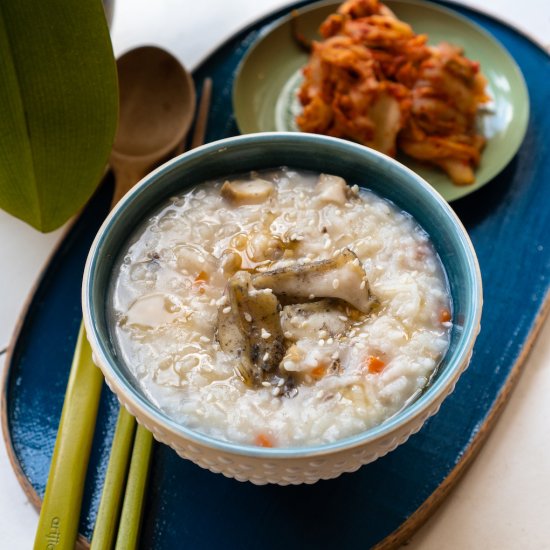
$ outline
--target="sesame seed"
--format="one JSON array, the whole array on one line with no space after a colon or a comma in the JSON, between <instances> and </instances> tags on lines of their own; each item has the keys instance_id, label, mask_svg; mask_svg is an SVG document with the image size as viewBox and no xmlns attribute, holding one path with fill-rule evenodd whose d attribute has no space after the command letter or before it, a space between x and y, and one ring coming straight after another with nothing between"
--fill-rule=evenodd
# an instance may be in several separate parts
<instances>
[{"instance_id":1,"label":"sesame seed","mask_svg":"<svg viewBox=\"0 0 550 550\"><path fill-rule=\"evenodd\" d=\"M324 245L323 244L323 249L326 250L332 245L332 241L329 237L327 240L326 238Z\"/></svg>"},{"instance_id":2,"label":"sesame seed","mask_svg":"<svg viewBox=\"0 0 550 550\"><path fill-rule=\"evenodd\" d=\"M329 345L332 345L334 343L334 339L331 337L325 342Z\"/></svg>"},{"instance_id":3,"label":"sesame seed","mask_svg":"<svg viewBox=\"0 0 550 550\"><path fill-rule=\"evenodd\" d=\"M231 308L232 307L228 306L224 308L223 308L222 312L225 314L227 314L231 312Z\"/></svg>"},{"instance_id":4,"label":"sesame seed","mask_svg":"<svg viewBox=\"0 0 550 550\"><path fill-rule=\"evenodd\" d=\"M340 284L340 283L339 279L334 279L332 283L332 285L334 289L338 289L338 288Z\"/></svg>"},{"instance_id":5,"label":"sesame seed","mask_svg":"<svg viewBox=\"0 0 550 550\"><path fill-rule=\"evenodd\" d=\"M326 338L326 337L328 334L326 330L322 330L319 332L319 336L322 338Z\"/></svg>"},{"instance_id":6,"label":"sesame seed","mask_svg":"<svg viewBox=\"0 0 550 550\"><path fill-rule=\"evenodd\" d=\"M266 352L263 357L263 361L267 361L269 358L269 352Z\"/></svg>"},{"instance_id":7,"label":"sesame seed","mask_svg":"<svg viewBox=\"0 0 550 550\"><path fill-rule=\"evenodd\" d=\"M218 306L222 306L226 304L227 302L227 298L225 295L221 297L216 303Z\"/></svg>"},{"instance_id":8,"label":"sesame seed","mask_svg":"<svg viewBox=\"0 0 550 550\"><path fill-rule=\"evenodd\" d=\"M366 282L363 280L360 285L360 288L361 290L365 289L366 285Z\"/></svg>"},{"instance_id":9,"label":"sesame seed","mask_svg":"<svg viewBox=\"0 0 550 550\"><path fill-rule=\"evenodd\" d=\"M271 394L274 396L278 396L281 392L281 388L277 387L275 387L274 389L273 387Z\"/></svg>"},{"instance_id":10,"label":"sesame seed","mask_svg":"<svg viewBox=\"0 0 550 550\"><path fill-rule=\"evenodd\" d=\"M251 315L247 312L245 312L244 315L244 317L247 322L251 322L252 320L252 319Z\"/></svg>"},{"instance_id":11,"label":"sesame seed","mask_svg":"<svg viewBox=\"0 0 550 550\"><path fill-rule=\"evenodd\" d=\"M319 339L318 344L318 345L322 347L323 346L325 345L325 340L323 339Z\"/></svg>"},{"instance_id":12,"label":"sesame seed","mask_svg":"<svg viewBox=\"0 0 550 550\"><path fill-rule=\"evenodd\" d=\"M292 333L288 331L285 331L284 334L285 338L290 339L292 337Z\"/></svg>"},{"instance_id":13,"label":"sesame seed","mask_svg":"<svg viewBox=\"0 0 550 550\"><path fill-rule=\"evenodd\" d=\"M357 258L355 259L354 259L352 263L354 264L352 265L359 266L360 264L360 262L358 258Z\"/></svg>"},{"instance_id":14,"label":"sesame seed","mask_svg":"<svg viewBox=\"0 0 550 550\"><path fill-rule=\"evenodd\" d=\"M331 359L336 360L339 358L339 352L338 351L334 352L331 356Z\"/></svg>"},{"instance_id":15,"label":"sesame seed","mask_svg":"<svg viewBox=\"0 0 550 550\"><path fill-rule=\"evenodd\" d=\"M216 301L215 299L211 299L209 303L210 306L214 306L216 305Z\"/></svg>"},{"instance_id":16,"label":"sesame seed","mask_svg":"<svg viewBox=\"0 0 550 550\"><path fill-rule=\"evenodd\" d=\"M347 317L343 315L339 315L338 318L340 320L344 322L345 322L349 319Z\"/></svg>"},{"instance_id":17,"label":"sesame seed","mask_svg":"<svg viewBox=\"0 0 550 550\"><path fill-rule=\"evenodd\" d=\"M208 343L210 342L210 338L209 338L205 336L200 336L199 340L204 343Z\"/></svg>"},{"instance_id":18,"label":"sesame seed","mask_svg":"<svg viewBox=\"0 0 550 550\"><path fill-rule=\"evenodd\" d=\"M270 382L266 381L264 381L260 384L262 384L262 386L267 387L271 387L271 386Z\"/></svg>"},{"instance_id":19,"label":"sesame seed","mask_svg":"<svg viewBox=\"0 0 550 550\"><path fill-rule=\"evenodd\" d=\"M261 330L261 337L262 339L266 339L270 338L271 334L263 328Z\"/></svg>"},{"instance_id":20,"label":"sesame seed","mask_svg":"<svg viewBox=\"0 0 550 550\"><path fill-rule=\"evenodd\" d=\"M293 367L294 369L296 365L295 364L293 361L288 360L284 362L283 365L286 370L293 370Z\"/></svg>"},{"instance_id":21,"label":"sesame seed","mask_svg":"<svg viewBox=\"0 0 550 550\"><path fill-rule=\"evenodd\" d=\"M284 379L282 378L277 382L277 386L279 387L283 386L284 382Z\"/></svg>"}]
</instances>

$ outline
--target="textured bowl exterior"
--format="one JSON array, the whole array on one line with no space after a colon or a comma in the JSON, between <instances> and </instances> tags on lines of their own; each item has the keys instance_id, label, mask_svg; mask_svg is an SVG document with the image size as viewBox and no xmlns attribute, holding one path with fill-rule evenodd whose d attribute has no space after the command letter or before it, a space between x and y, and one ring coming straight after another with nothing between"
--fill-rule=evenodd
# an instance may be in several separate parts
<instances>
[{"instance_id":1,"label":"textured bowl exterior","mask_svg":"<svg viewBox=\"0 0 550 550\"><path fill-rule=\"evenodd\" d=\"M257 484L275 483L282 485L308 483L336 477L345 472L352 472L393 450L419 430L427 419L438 411L445 397L452 392L459 377L468 365L479 329L482 303L481 280L475 252L461 223L441 197L417 175L390 158L361 146L333 138L305 134L269 133L231 138L207 145L174 159L147 176L119 203L100 229L89 254L83 281L83 306L84 320L95 363L102 371L108 385L128 411L160 441L172 447L181 456L215 473ZM461 319L453 329L450 348L433 383L415 402L381 425L362 434L330 444L313 447L285 449L268 449L240 445L214 439L179 425L150 403L140 390L127 368L118 361L111 341L105 310L112 265L137 224L166 199L190 186L210 178L280 165L285 165L341 175L349 181L363 183L413 215L430 235L446 269L457 320Z\"/></svg>"},{"instance_id":2,"label":"textured bowl exterior","mask_svg":"<svg viewBox=\"0 0 550 550\"><path fill-rule=\"evenodd\" d=\"M110 371L94 355L94 361L104 374L108 386L117 396L120 402L137 421L151 432L156 440L170 446L183 458L188 459L201 467L240 481L249 481L257 485L272 484L285 485L312 484L318 481L335 478L346 472L353 472L383 456L405 442L410 436L419 431L427 419L437 413L445 397L453 391L458 378L468 365L471 355L462 364L453 383L449 385L447 393L441 395L421 414L404 424L387 436L370 443L344 449L337 452L294 458L275 458L248 456L215 449L186 440L178 433L171 430L141 408L136 407L126 398L127 394L124 388L119 386L110 376Z\"/></svg>"}]
</instances>

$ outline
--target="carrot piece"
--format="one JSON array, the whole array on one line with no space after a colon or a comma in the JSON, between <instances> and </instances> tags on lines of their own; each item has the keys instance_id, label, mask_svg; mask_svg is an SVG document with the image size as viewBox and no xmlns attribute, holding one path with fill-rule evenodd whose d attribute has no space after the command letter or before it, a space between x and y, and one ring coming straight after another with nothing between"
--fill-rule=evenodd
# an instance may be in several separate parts
<instances>
[{"instance_id":1,"label":"carrot piece","mask_svg":"<svg viewBox=\"0 0 550 550\"><path fill-rule=\"evenodd\" d=\"M197 276L194 281L194 284L200 284L198 285L208 282L209 278L208 273L204 272L206 271L201 271Z\"/></svg>"},{"instance_id":2,"label":"carrot piece","mask_svg":"<svg viewBox=\"0 0 550 550\"><path fill-rule=\"evenodd\" d=\"M325 375L326 371L326 366L324 365L319 365L311 370L310 372L311 376L315 379L319 379L323 377Z\"/></svg>"},{"instance_id":3,"label":"carrot piece","mask_svg":"<svg viewBox=\"0 0 550 550\"><path fill-rule=\"evenodd\" d=\"M441 323L448 322L451 320L451 313L447 308L446 310L445 308L440 311L440 315L439 319Z\"/></svg>"},{"instance_id":4,"label":"carrot piece","mask_svg":"<svg viewBox=\"0 0 550 550\"><path fill-rule=\"evenodd\" d=\"M256 436L255 440L255 444L262 447L269 448L273 447L274 445L272 438L267 435L263 433L261 433Z\"/></svg>"},{"instance_id":5,"label":"carrot piece","mask_svg":"<svg viewBox=\"0 0 550 550\"><path fill-rule=\"evenodd\" d=\"M375 356L368 356L365 362L367 368L369 373L376 374L380 373L386 365L384 361L379 358Z\"/></svg>"},{"instance_id":6,"label":"carrot piece","mask_svg":"<svg viewBox=\"0 0 550 550\"><path fill-rule=\"evenodd\" d=\"M197 276L192 284L198 287L198 291L200 294L204 294L205 290L204 285L208 282L209 278L209 274L204 271L201 271Z\"/></svg>"}]
</instances>

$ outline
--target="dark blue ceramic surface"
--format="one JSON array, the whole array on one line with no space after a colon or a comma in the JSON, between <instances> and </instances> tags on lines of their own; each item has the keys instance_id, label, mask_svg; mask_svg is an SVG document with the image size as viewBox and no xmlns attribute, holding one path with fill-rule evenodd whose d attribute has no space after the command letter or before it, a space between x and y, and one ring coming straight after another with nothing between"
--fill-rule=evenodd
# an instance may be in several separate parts
<instances>
[{"instance_id":1,"label":"dark blue ceramic surface","mask_svg":"<svg viewBox=\"0 0 550 550\"><path fill-rule=\"evenodd\" d=\"M285 487L243 484L200 469L161 444L155 447L141 542L142 549L292 548L367 548L384 539L403 524L453 471L470 449L507 380L529 336L548 290L550 273L550 138L550 57L517 32L492 19L463 8L452 7L493 33L513 55L525 75L531 99L532 116L524 143L515 158L499 176L481 190L452 205L470 233L480 261L485 297L481 331L470 367L461 378L454 393L445 401L439 413L402 447L357 472L311 486ZM5 389L7 421L15 456L28 483L39 495L43 495L64 394L80 320L80 287L84 262L90 243L108 208L110 189L108 181L90 204L50 264L33 299L12 354ZM238 34L207 59L195 73L196 82L213 76L214 90L207 141L237 134L231 111L231 88L235 67L262 27L283 13L276 13ZM101 405L79 531L89 538L92 531L117 409L116 400L106 389Z\"/></svg>"}]
</instances>

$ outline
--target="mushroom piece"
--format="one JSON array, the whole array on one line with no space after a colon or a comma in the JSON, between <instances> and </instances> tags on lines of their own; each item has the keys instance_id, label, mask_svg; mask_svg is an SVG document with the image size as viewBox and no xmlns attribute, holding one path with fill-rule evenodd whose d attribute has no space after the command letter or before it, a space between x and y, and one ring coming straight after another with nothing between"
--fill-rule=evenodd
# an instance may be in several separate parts
<instances>
[{"instance_id":1,"label":"mushroom piece","mask_svg":"<svg viewBox=\"0 0 550 550\"><path fill-rule=\"evenodd\" d=\"M344 205L351 196L352 192L344 179L338 176L329 175L325 174L321 174L315 189L318 201L328 203L334 203L340 205Z\"/></svg>"},{"instance_id":2,"label":"mushroom piece","mask_svg":"<svg viewBox=\"0 0 550 550\"><path fill-rule=\"evenodd\" d=\"M272 234L267 230L253 231L248 241L246 249L246 252L249 258L255 262L263 262L267 260L273 261L279 259L283 256L285 250L285 246L282 240L277 236Z\"/></svg>"},{"instance_id":3,"label":"mushroom piece","mask_svg":"<svg viewBox=\"0 0 550 550\"><path fill-rule=\"evenodd\" d=\"M273 183L259 178L243 181L225 181L220 191L221 196L232 204L237 206L244 205L258 204L266 201L275 190Z\"/></svg>"},{"instance_id":4,"label":"mushroom piece","mask_svg":"<svg viewBox=\"0 0 550 550\"><path fill-rule=\"evenodd\" d=\"M140 297L131 304L123 321L125 325L143 330L151 330L172 323L185 314L184 309L177 296L159 293L145 295Z\"/></svg>"},{"instance_id":5,"label":"mushroom piece","mask_svg":"<svg viewBox=\"0 0 550 550\"><path fill-rule=\"evenodd\" d=\"M334 338L345 333L350 325L351 321L345 314L345 309L338 300L330 299L325 299L317 301L300 304L288 305L284 307L281 316L281 323L284 335L287 339L295 341L307 338L318 338L323 336L322 331L326 331L324 337L330 337Z\"/></svg>"},{"instance_id":6,"label":"mushroom piece","mask_svg":"<svg viewBox=\"0 0 550 550\"><path fill-rule=\"evenodd\" d=\"M303 264L298 264L256 274L252 278L252 285L259 289L271 289L276 295L290 297L294 299L331 298L338 298L345 301L364 313L369 313L377 299L371 294L365 271L356 255L350 249L345 249L336 256L330 259Z\"/></svg>"},{"instance_id":7,"label":"mushroom piece","mask_svg":"<svg viewBox=\"0 0 550 550\"><path fill-rule=\"evenodd\" d=\"M237 371L245 383L252 387L260 385L267 375L277 369L285 353L284 338L280 322L280 305L275 295L270 290L256 290L250 285L250 273L239 271L229 280L226 290L227 304L221 305L218 314L217 338L223 351L234 356L237 360Z\"/></svg>"}]
</instances>

